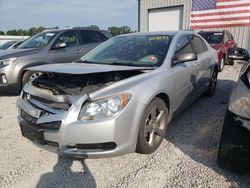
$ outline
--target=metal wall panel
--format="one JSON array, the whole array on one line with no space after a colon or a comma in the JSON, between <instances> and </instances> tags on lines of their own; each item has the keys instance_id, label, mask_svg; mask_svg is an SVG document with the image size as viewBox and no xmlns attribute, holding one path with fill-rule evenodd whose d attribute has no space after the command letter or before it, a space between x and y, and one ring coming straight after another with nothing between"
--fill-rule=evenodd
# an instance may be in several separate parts
<instances>
[{"instance_id":1,"label":"metal wall panel","mask_svg":"<svg viewBox=\"0 0 250 188\"><path fill-rule=\"evenodd\" d=\"M183 7L183 29L188 29L190 24L191 1L192 0L140 0L141 1L140 16L140 28L142 32L144 31L148 31L148 13L150 9L164 8L167 7L179 6L182 5ZM248 42L250 34L250 26L245 26L247 27L241 27L223 28L219 28L207 29L210 30L229 30L232 34L234 36L235 40L238 44L239 47L244 47L244 48L248 47Z\"/></svg>"}]
</instances>

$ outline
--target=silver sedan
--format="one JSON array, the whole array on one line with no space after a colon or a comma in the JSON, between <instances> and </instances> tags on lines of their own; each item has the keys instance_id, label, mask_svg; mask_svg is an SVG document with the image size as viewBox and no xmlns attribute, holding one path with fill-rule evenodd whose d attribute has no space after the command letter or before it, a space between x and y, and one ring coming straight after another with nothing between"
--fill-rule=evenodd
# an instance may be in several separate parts
<instances>
[{"instance_id":1,"label":"silver sedan","mask_svg":"<svg viewBox=\"0 0 250 188\"><path fill-rule=\"evenodd\" d=\"M191 31L173 32L135 33L111 38L73 64L59 64L38 66L28 69L33 72L39 72L40 76L34 79L24 87L20 97L17 102L18 110L17 116L23 136L27 138L39 146L51 151L75 157L94 158L115 156L133 152L148 154L154 152L159 146L164 138L167 126L171 119L188 106L201 95L213 96L216 88L218 68L217 54L203 38Z\"/></svg>"}]
</instances>

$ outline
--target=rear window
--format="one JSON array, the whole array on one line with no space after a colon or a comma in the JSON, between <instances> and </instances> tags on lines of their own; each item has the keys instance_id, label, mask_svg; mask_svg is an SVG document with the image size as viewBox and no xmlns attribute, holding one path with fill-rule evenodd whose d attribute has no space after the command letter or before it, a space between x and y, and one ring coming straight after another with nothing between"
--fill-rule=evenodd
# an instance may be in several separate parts
<instances>
[{"instance_id":1,"label":"rear window","mask_svg":"<svg viewBox=\"0 0 250 188\"><path fill-rule=\"evenodd\" d=\"M221 32L211 32L205 33L207 32L203 32L199 33L208 43L213 44L217 44L222 42L223 38L223 33Z\"/></svg>"},{"instance_id":2,"label":"rear window","mask_svg":"<svg viewBox=\"0 0 250 188\"><path fill-rule=\"evenodd\" d=\"M93 31L89 31L85 30L87 31L80 31L80 36L82 44L84 44L95 43L100 42L99 38L97 34L97 32Z\"/></svg>"},{"instance_id":3,"label":"rear window","mask_svg":"<svg viewBox=\"0 0 250 188\"><path fill-rule=\"evenodd\" d=\"M99 32L96 32L101 41L105 41L109 38L107 37L103 34Z\"/></svg>"}]
</instances>

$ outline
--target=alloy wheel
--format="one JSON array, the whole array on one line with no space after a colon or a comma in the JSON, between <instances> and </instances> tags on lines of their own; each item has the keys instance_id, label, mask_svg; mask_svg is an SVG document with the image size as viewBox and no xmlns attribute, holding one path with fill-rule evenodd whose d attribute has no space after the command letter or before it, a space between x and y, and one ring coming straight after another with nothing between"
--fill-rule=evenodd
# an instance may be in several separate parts
<instances>
[{"instance_id":1,"label":"alloy wheel","mask_svg":"<svg viewBox=\"0 0 250 188\"><path fill-rule=\"evenodd\" d=\"M31 75L29 79L29 82L31 82L41 75L43 74L40 72L36 72L32 74Z\"/></svg>"},{"instance_id":2,"label":"alloy wheel","mask_svg":"<svg viewBox=\"0 0 250 188\"><path fill-rule=\"evenodd\" d=\"M164 129L166 121L166 115L164 109L159 106L154 106L151 110L147 117L145 124L144 134L145 138L146 141L149 146L152 147L160 143L161 141L161 139L164 135Z\"/></svg>"}]
</instances>

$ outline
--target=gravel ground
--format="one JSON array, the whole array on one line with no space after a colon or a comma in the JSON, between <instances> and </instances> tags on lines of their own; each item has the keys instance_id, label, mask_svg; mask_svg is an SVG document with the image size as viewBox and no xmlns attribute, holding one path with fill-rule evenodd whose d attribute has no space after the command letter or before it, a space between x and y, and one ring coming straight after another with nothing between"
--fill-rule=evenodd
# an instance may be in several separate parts
<instances>
[{"instance_id":1,"label":"gravel ground","mask_svg":"<svg viewBox=\"0 0 250 188\"><path fill-rule=\"evenodd\" d=\"M223 119L230 93L238 77L240 67L237 65L232 67L228 66L219 75L217 91L214 97L210 98L206 98L202 97L175 119L172 122L168 127L166 138L159 149L154 153L150 155L140 155L134 153L115 158L101 159L91 159L75 161L65 158L59 158L54 154L43 150L35 146L24 138L22 138L15 116L16 110L15 106L16 96L0 96L0 188L10 187L23 188L46 187L52 188L73 187L151 187L157 188L166 187L216 187L220 188L227 187L250 187L250 173L243 176L239 175L220 169L216 163L216 158L218 145Z\"/></svg>"}]
</instances>

